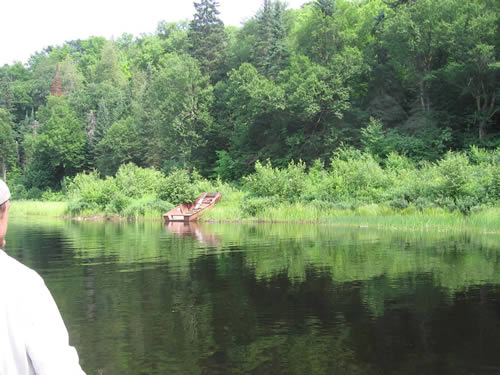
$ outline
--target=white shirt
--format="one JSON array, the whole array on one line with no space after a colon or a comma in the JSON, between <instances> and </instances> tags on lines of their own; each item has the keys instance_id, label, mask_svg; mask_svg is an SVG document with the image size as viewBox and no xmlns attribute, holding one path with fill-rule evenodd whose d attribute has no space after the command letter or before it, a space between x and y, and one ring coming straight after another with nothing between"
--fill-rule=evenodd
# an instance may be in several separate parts
<instances>
[{"instance_id":1,"label":"white shirt","mask_svg":"<svg viewBox=\"0 0 500 375\"><path fill-rule=\"evenodd\" d=\"M34 271L7 255L4 251L0 250L0 375L85 375L79 364L78 356L75 348L69 346L68 333L55 302L41 277Z\"/></svg>"}]
</instances>

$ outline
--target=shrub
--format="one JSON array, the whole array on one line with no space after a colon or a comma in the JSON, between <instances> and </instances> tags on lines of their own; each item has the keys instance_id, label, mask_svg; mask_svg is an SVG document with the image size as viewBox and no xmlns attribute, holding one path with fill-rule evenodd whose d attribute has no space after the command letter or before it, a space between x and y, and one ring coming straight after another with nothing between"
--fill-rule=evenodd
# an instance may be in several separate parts
<instances>
[{"instance_id":1,"label":"shrub","mask_svg":"<svg viewBox=\"0 0 500 375\"><path fill-rule=\"evenodd\" d=\"M240 204L240 208L244 216L249 217L255 217L266 208L270 206L274 206L280 203L280 198L276 196L272 197L246 197L242 200Z\"/></svg>"},{"instance_id":2,"label":"shrub","mask_svg":"<svg viewBox=\"0 0 500 375\"><path fill-rule=\"evenodd\" d=\"M163 184L158 195L158 199L169 202L175 205L193 201L196 197L198 192L189 174L186 170L178 169L174 169L167 177L163 179Z\"/></svg>"},{"instance_id":3,"label":"shrub","mask_svg":"<svg viewBox=\"0 0 500 375\"><path fill-rule=\"evenodd\" d=\"M88 174L82 173L78 174L67 186L68 190L68 195L70 198L80 200L86 202L90 206L96 206L104 209L110 202L115 194L118 190L113 178L100 179L98 172L93 172Z\"/></svg>"},{"instance_id":4,"label":"shrub","mask_svg":"<svg viewBox=\"0 0 500 375\"><path fill-rule=\"evenodd\" d=\"M40 200L42 197L43 192L37 187L33 187L29 189L28 189L26 193L25 199L34 200Z\"/></svg>"},{"instance_id":5,"label":"shrub","mask_svg":"<svg viewBox=\"0 0 500 375\"><path fill-rule=\"evenodd\" d=\"M316 160L309 170L306 178L304 190L300 199L307 201L334 201L337 195L336 187L341 186L341 182L338 177L328 173L324 168L323 164L320 160Z\"/></svg>"},{"instance_id":6,"label":"shrub","mask_svg":"<svg viewBox=\"0 0 500 375\"><path fill-rule=\"evenodd\" d=\"M116 214L120 214L125 211L125 210L129 204L131 199L127 196L120 192L116 192L113 196L110 202L106 205L105 210L106 212Z\"/></svg>"},{"instance_id":7,"label":"shrub","mask_svg":"<svg viewBox=\"0 0 500 375\"><path fill-rule=\"evenodd\" d=\"M48 189L42 193L41 200L46 201L51 201L55 202L56 201L62 201L66 198L63 192L59 191L52 191L50 188Z\"/></svg>"},{"instance_id":8,"label":"shrub","mask_svg":"<svg viewBox=\"0 0 500 375\"><path fill-rule=\"evenodd\" d=\"M245 186L252 197L278 197L284 200L292 202L296 201L300 198L306 187L306 181L305 164L300 161L298 163L290 162L286 169L273 168L268 160L264 166L258 160L255 166L256 172L244 178Z\"/></svg>"},{"instance_id":9,"label":"shrub","mask_svg":"<svg viewBox=\"0 0 500 375\"><path fill-rule=\"evenodd\" d=\"M371 154L361 152L355 149L342 147L336 152L331 160L331 174L340 185L335 187L335 190L340 197L345 196L351 197L357 200L369 202L376 202L380 201L385 190L390 186L391 180Z\"/></svg>"},{"instance_id":10,"label":"shrub","mask_svg":"<svg viewBox=\"0 0 500 375\"><path fill-rule=\"evenodd\" d=\"M129 198L139 198L145 195L153 195L157 196L164 189L165 177L163 173L151 168L141 168L132 163L121 165L115 176L115 182L117 189Z\"/></svg>"},{"instance_id":11,"label":"shrub","mask_svg":"<svg viewBox=\"0 0 500 375\"><path fill-rule=\"evenodd\" d=\"M215 175L218 176L224 180L233 180L241 176L237 161L235 161L227 151L215 151L218 158L214 170Z\"/></svg>"},{"instance_id":12,"label":"shrub","mask_svg":"<svg viewBox=\"0 0 500 375\"><path fill-rule=\"evenodd\" d=\"M10 186L11 196L13 200L20 200L27 199L27 190L24 185L20 184L16 184L12 186Z\"/></svg>"},{"instance_id":13,"label":"shrub","mask_svg":"<svg viewBox=\"0 0 500 375\"><path fill-rule=\"evenodd\" d=\"M122 213L125 216L129 218L133 218L145 216L149 213L163 213L167 212L172 209L174 205L168 202L160 200L153 196L145 196L141 198L132 201Z\"/></svg>"},{"instance_id":14,"label":"shrub","mask_svg":"<svg viewBox=\"0 0 500 375\"><path fill-rule=\"evenodd\" d=\"M94 202L91 202L85 201L81 199L77 199L69 202L67 208L67 212L72 215L75 215L80 213L86 210L95 210L99 209L98 205Z\"/></svg>"}]
</instances>

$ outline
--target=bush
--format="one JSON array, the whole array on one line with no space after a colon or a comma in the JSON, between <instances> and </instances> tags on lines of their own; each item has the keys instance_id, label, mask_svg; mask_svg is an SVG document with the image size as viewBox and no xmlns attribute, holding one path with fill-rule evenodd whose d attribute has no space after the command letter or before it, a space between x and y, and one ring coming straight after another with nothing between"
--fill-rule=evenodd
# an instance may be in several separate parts
<instances>
[{"instance_id":1,"label":"bush","mask_svg":"<svg viewBox=\"0 0 500 375\"><path fill-rule=\"evenodd\" d=\"M329 202L335 201L335 197L339 195L336 191L336 187L340 186L341 182L338 177L330 174L324 169L323 164L320 160L316 160L309 170L305 182L305 187L300 199L310 202L316 201Z\"/></svg>"},{"instance_id":2,"label":"bush","mask_svg":"<svg viewBox=\"0 0 500 375\"><path fill-rule=\"evenodd\" d=\"M68 190L68 196L72 199L80 200L86 202L88 206L96 206L103 209L110 203L118 189L113 178L100 179L98 172L93 172L88 174L82 173L78 174L67 186Z\"/></svg>"},{"instance_id":3,"label":"bush","mask_svg":"<svg viewBox=\"0 0 500 375\"><path fill-rule=\"evenodd\" d=\"M339 199L340 198L350 197L365 202L378 202L382 200L383 193L391 184L391 180L371 154L361 152L355 149L342 147L336 152L331 160L331 174L339 185L334 187Z\"/></svg>"},{"instance_id":4,"label":"bush","mask_svg":"<svg viewBox=\"0 0 500 375\"><path fill-rule=\"evenodd\" d=\"M280 203L280 198L276 196L272 197L247 197L242 200L240 204L240 208L242 212L245 217L255 217L266 208L270 206L274 206Z\"/></svg>"},{"instance_id":5,"label":"bush","mask_svg":"<svg viewBox=\"0 0 500 375\"><path fill-rule=\"evenodd\" d=\"M244 178L245 186L252 197L278 197L286 201L293 202L299 200L306 187L306 181L305 164L300 161L297 163L291 162L286 169L273 168L269 161L263 166L258 160L255 166L256 172Z\"/></svg>"},{"instance_id":6,"label":"bush","mask_svg":"<svg viewBox=\"0 0 500 375\"><path fill-rule=\"evenodd\" d=\"M163 181L163 185L161 190L158 195L158 199L169 202L175 205L193 201L197 196L197 192L195 186L188 172L182 169L174 169Z\"/></svg>"},{"instance_id":7,"label":"bush","mask_svg":"<svg viewBox=\"0 0 500 375\"><path fill-rule=\"evenodd\" d=\"M67 212L72 215L75 215L80 213L86 210L91 210L93 211L99 209L99 208L96 203L92 202L85 201L81 199L77 199L69 202L67 208Z\"/></svg>"},{"instance_id":8,"label":"bush","mask_svg":"<svg viewBox=\"0 0 500 375\"><path fill-rule=\"evenodd\" d=\"M118 190L129 198L137 199L145 195L153 195L157 196L164 189L165 181L165 176L163 173L151 168L141 168L132 163L121 165L115 176L115 183Z\"/></svg>"},{"instance_id":9,"label":"bush","mask_svg":"<svg viewBox=\"0 0 500 375\"><path fill-rule=\"evenodd\" d=\"M155 212L165 213L175 207L174 205L168 202L164 201L158 199L153 196L146 196L136 200L132 201L128 206L122 213L125 217L133 218L145 216L149 213L157 213Z\"/></svg>"},{"instance_id":10,"label":"bush","mask_svg":"<svg viewBox=\"0 0 500 375\"><path fill-rule=\"evenodd\" d=\"M64 201L66 197L65 196L63 192L59 191L53 191L50 189L48 189L42 193L41 200L46 201L50 201L55 202L60 201Z\"/></svg>"},{"instance_id":11,"label":"bush","mask_svg":"<svg viewBox=\"0 0 500 375\"><path fill-rule=\"evenodd\" d=\"M10 186L11 196L11 198L14 200L20 200L27 199L27 190L24 185L20 184L16 184L12 186Z\"/></svg>"},{"instance_id":12,"label":"bush","mask_svg":"<svg viewBox=\"0 0 500 375\"><path fill-rule=\"evenodd\" d=\"M27 190L26 194L25 199L32 200L40 200L42 197L43 192L37 187L33 187L28 190Z\"/></svg>"},{"instance_id":13,"label":"bush","mask_svg":"<svg viewBox=\"0 0 500 375\"><path fill-rule=\"evenodd\" d=\"M108 213L116 214L120 214L125 211L125 210L129 204L131 199L120 192L116 192L113 196L110 202L106 205L105 210Z\"/></svg>"}]
</instances>

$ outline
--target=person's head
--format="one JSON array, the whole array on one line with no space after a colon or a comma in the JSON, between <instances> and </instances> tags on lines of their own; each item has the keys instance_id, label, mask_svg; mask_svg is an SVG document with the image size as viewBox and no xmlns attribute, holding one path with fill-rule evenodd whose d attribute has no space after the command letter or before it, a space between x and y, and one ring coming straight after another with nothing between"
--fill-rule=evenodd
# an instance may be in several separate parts
<instances>
[{"instance_id":1,"label":"person's head","mask_svg":"<svg viewBox=\"0 0 500 375\"><path fill-rule=\"evenodd\" d=\"M9 189L7 185L4 181L0 180L0 247L5 246L5 238L7 230L8 216L8 211L10 204L10 193Z\"/></svg>"}]
</instances>

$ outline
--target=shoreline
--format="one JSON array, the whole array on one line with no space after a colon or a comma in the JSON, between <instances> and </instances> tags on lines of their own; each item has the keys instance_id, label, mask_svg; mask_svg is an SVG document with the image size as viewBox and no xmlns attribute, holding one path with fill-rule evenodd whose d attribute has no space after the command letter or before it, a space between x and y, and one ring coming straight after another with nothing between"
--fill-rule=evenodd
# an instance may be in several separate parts
<instances>
[{"instance_id":1,"label":"shoreline","mask_svg":"<svg viewBox=\"0 0 500 375\"><path fill-rule=\"evenodd\" d=\"M228 218L229 214L238 214L229 207L223 205L214 208L197 222L201 224L229 223L238 224L283 224L306 225L323 225L357 227L361 229L424 230L454 231L471 230L487 234L500 234L500 207L492 207L467 216L454 212L441 211L433 212L418 211L412 212L398 211L386 212L381 205L379 212L374 210L370 215L361 210L344 210L332 211L330 215L326 212L323 216L318 216L314 219L300 219L300 212L294 212L293 207L282 209L286 212L265 212L269 216L261 215L254 217L240 217ZM161 215L129 217L91 212L73 216L69 215L65 212L66 202L13 201L11 213L12 217L29 216L49 217L73 221L126 223L131 222L163 222ZM292 211L295 215L287 220L279 216L285 216Z\"/></svg>"}]
</instances>

